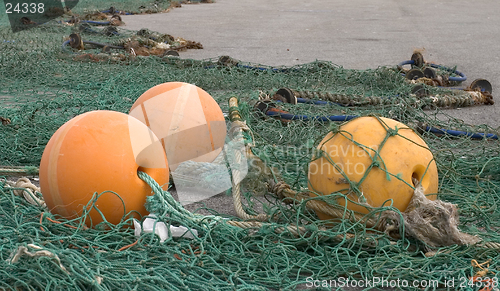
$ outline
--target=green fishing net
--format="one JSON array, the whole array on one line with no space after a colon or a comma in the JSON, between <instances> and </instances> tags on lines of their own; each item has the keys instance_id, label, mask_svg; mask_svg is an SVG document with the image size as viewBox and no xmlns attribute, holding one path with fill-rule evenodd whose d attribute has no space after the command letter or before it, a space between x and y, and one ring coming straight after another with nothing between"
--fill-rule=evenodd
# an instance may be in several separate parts
<instances>
[{"instance_id":1,"label":"green fishing net","mask_svg":"<svg viewBox=\"0 0 500 291\"><path fill-rule=\"evenodd\" d=\"M368 70L349 70L330 62L321 61L284 68L228 60L227 57L193 61L163 54L135 55L123 48L103 52L102 48L87 45L85 50L74 50L67 42L72 33L79 33L82 39L124 47L131 39L151 50L150 36L163 36L150 31L146 36L119 27L107 34L105 28L58 22L69 18L68 16L13 34L4 13L0 15L0 166L32 168L39 165L44 148L54 131L70 119L89 110L111 110L127 113L134 102L143 92L160 83L171 81L188 82L206 90L218 102L224 113L230 113L229 97L238 97L238 109L249 130L244 134L253 154L279 174L260 175L251 171L241 187L245 211L250 214L266 213L270 218L263 222L238 225L241 219L215 209L199 209L195 214L184 211L167 193L157 189L148 201L147 209L168 225L181 225L199 232L195 239L170 237L163 242L151 232L136 238L131 219L116 226L86 230L81 219L69 221L54 216L45 207L28 203L5 179L0 181L0 288L5 290L295 290L317 288L316 290L330 290L325 284L340 278L373 281L373 278L408 281L410 285L403 290L456 289L462 282L464 290L479 290L469 279L483 269L489 269L483 276L498 279L500 212L496 201L500 199L499 142L491 138L473 139L470 135L437 134L425 129L449 129L464 132L496 135L496 131L485 125L469 125L446 114L436 101L444 98L469 98L466 92L424 85L431 97L419 97L412 93L415 84L406 80L397 67L391 65ZM301 192L308 188L307 167L319 143L328 132L338 130L342 122L326 122L312 116L380 116L397 120L418 131L433 152L439 173L438 199L457 204L461 231L479 237L482 244L444 246L429 252L415 239L404 235L397 240L367 223L338 218L335 223L319 220L315 212L306 206L308 199L287 203L265 184L276 178L289 186L290 191ZM293 121L266 116L254 109L259 100L272 97L281 88L290 88L312 99L328 101L327 93L347 102L316 104L275 102L279 110L300 117ZM81 2L73 12L82 14L107 9L114 4L117 9L141 13L141 5L167 9L171 2ZM375 210L370 217L385 211L400 212L389 205ZM445 283L454 278L455 289ZM180 44L167 37L172 47ZM154 187L154 181L143 178Z\"/></svg>"}]
</instances>

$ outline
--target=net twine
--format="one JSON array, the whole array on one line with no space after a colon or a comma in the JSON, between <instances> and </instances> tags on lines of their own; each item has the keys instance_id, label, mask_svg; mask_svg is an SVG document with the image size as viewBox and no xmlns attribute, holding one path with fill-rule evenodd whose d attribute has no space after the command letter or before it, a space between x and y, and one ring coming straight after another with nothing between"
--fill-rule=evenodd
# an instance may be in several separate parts
<instances>
[{"instance_id":1,"label":"net twine","mask_svg":"<svg viewBox=\"0 0 500 291\"><path fill-rule=\"evenodd\" d=\"M361 222L369 228L375 228L386 233L394 238L400 238L400 228L407 236L415 238L422 242L427 251L444 246L457 245L474 245L482 240L478 237L460 232L458 228L459 218L456 205L438 200L433 201L426 198L423 187L414 179L415 190L409 205L406 210L402 212L386 211L382 212L379 221L354 212L347 218L354 222ZM346 218L346 211L344 207L322 201L310 200L309 192L299 193L292 190L290 186L283 181L277 181L276 176L264 182L268 185L270 192L275 194L286 203L291 204L305 201L308 208L318 211L336 218ZM239 184L233 186L233 198L236 211L242 219L253 219L268 220L269 216L262 214L251 216L244 212L241 206L241 191ZM248 126L241 121L241 116L238 111L238 102L236 97L232 97L229 101L231 110L230 118L234 126L249 131ZM247 145L246 155L248 159L260 159L252 153L250 145ZM383 145L389 136L397 134L397 130L393 134L388 127L387 137L382 142L377 152L381 150ZM371 168L369 167L357 185L360 185ZM497 247L490 244L482 244L483 247ZM372 160L377 161L378 154L374 154ZM264 162L260 161L261 167L267 167ZM274 171L268 167L268 171Z\"/></svg>"},{"instance_id":2,"label":"net twine","mask_svg":"<svg viewBox=\"0 0 500 291\"><path fill-rule=\"evenodd\" d=\"M401 213L404 221L405 231L407 235L418 239L425 244L429 253L433 248L451 245L472 245L481 242L479 238L459 231L457 227L458 223L458 214L456 205L438 200L432 201L426 198L422 187L418 183L407 210ZM150 185L156 195L164 199L164 205L169 205L177 216L198 222L204 220L213 220L220 223L220 218L215 216L202 216L194 214L186 210L167 192L162 190L158 183L141 171L138 176ZM401 222L400 216L396 213L391 211L384 211L379 221L375 221L357 213L350 220L357 222L365 220L364 224L369 228L373 227L387 233L395 238L399 238L399 229ZM40 189L30 182L28 178L24 177L15 182L7 181L8 187L19 188L12 191L17 195L24 197L31 205L46 207L45 202L41 199L34 196L33 191L40 195ZM284 203L291 204L309 199L311 197L306 193L298 193L294 191L283 181L276 183L270 179L269 184L270 191L282 199ZM338 218L345 218L346 213L334 205L322 201L308 200L305 205L311 209ZM243 220L268 220L269 216L265 214L249 215L242 209L241 196L233 190L234 204L238 214ZM261 228L267 224L255 221L241 221L227 220L227 224L241 228ZM278 233L287 231L296 236L302 236L309 232L306 228L292 225L284 227L279 227L274 230ZM54 257L54 254L44 251L40 251L34 254L29 253L25 247L20 247L11 262L16 262L23 253L32 256L44 255ZM493 242L483 242L477 246L493 249L500 249L500 244ZM344 236L340 235L336 238L342 240ZM32 248L42 249L32 244ZM346 234L351 238L354 234ZM326 231L326 227L319 230ZM366 245L373 246L373 242ZM55 257L60 265L60 260ZM440 220L442 215L446 216ZM240 191L240 187L235 187Z\"/></svg>"},{"instance_id":3,"label":"net twine","mask_svg":"<svg viewBox=\"0 0 500 291\"><path fill-rule=\"evenodd\" d=\"M59 256L47 250L43 250L42 247L38 246L34 244L29 244L26 246L39 251L31 252L30 252L28 248L24 246L19 246L16 252L12 253L11 257L7 260L10 264L17 263L23 256L34 257L46 257L53 258L58 264L61 269L65 272L69 274L68 270L63 266L59 257Z\"/></svg>"},{"instance_id":4,"label":"net twine","mask_svg":"<svg viewBox=\"0 0 500 291\"><path fill-rule=\"evenodd\" d=\"M205 230L195 242L186 239L168 240L162 244L152 233L135 238L126 221L107 230L82 228L79 220L63 220L28 202L0 179L0 254L4 259L0 261L0 289L111 290L240 290L297 289L307 283L306 278L330 279L334 276L344 276L353 279L369 279L375 276L390 279L418 279L435 280L442 284L446 278L467 278L477 271L471 264L472 257L480 263L491 259L490 271L498 275L499 215L499 143L491 140L474 140L466 136L453 137L425 132L420 133L434 153L439 172L439 198L460 206L460 230L479 236L483 240L476 245L443 247L423 254L406 235L396 240L382 232L345 218L334 224L319 220L301 198L276 198L272 195L258 196L269 188L266 182L283 182L298 193L307 193L306 165L314 154L303 145L316 144L336 125L313 120L283 123L279 120L257 118L251 114L251 104L258 99L259 91L269 92L279 88L294 88L298 91L321 91L346 96L398 98L393 104L349 107L344 106L281 105L289 113L313 116L329 116L333 114L365 116L374 113L408 124L420 122L432 127L471 132L497 133L498 129L486 125L472 126L450 116L449 111L431 106L431 111L414 105L412 87L392 66L365 70L345 69L330 62L317 61L290 67L274 67L238 61L232 66L224 66L216 59L196 60L150 56L131 57L112 51L104 55L99 48L73 53L60 49L64 38L78 29L55 21L13 34L3 13L0 17L0 77L3 81L0 90L0 115L6 122L0 123L0 165L23 167L39 164L44 147L54 132L74 116L93 110L111 110L127 113L137 97L153 86L168 81L180 81L195 84L208 92L218 103L224 112L228 112L228 98L235 95L240 97L239 109L250 132L243 132L245 139L253 141L252 153L261 158L266 149L271 154L261 161L272 167L287 163L293 166L289 172L279 171L281 181L266 175L254 183L260 191L247 191L248 182L241 184L241 199L248 199L242 209L249 214L268 213L269 221L229 219L241 223L260 223L242 228L223 223L227 218L202 221L181 220L180 216L161 216L159 220L176 225L188 225ZM16 263L10 264L5 260L21 246L33 243L57 255L72 275L68 277L53 258L24 256ZM138 33L117 27L118 35L92 34L91 39L101 43L115 43ZM149 3L125 0L120 3L120 10L141 11L138 6L150 7ZM74 9L107 9L110 4L91 1L77 5ZM428 88L430 96L465 94L441 88ZM254 201L269 200L271 208L255 211L248 197ZM161 204L155 194L150 207ZM227 216L205 206L209 213ZM195 246L207 253L193 254ZM299 236L292 234L289 225ZM28 247L29 252L39 251Z\"/></svg>"}]
</instances>

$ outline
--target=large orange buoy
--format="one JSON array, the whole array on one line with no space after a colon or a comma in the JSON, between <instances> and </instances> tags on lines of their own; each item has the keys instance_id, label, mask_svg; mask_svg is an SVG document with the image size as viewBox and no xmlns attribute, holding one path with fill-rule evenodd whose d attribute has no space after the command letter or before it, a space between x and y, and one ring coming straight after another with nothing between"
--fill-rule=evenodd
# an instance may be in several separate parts
<instances>
[{"instance_id":1,"label":"large orange buoy","mask_svg":"<svg viewBox=\"0 0 500 291\"><path fill-rule=\"evenodd\" d=\"M379 207L383 205L390 205L389 199L392 199L393 206L402 211L406 209L414 193L414 187L413 179L419 180L426 194L436 194L438 189L438 176L437 167L432 154L427 145L414 131L403 124L392 119L371 117L361 117L353 120L340 127L339 132L327 134L317 147L324 153L318 158L314 158L309 167L309 189L323 195L328 195L335 192L346 194L349 199L358 202L365 202L351 188L349 181L355 183L365 199L367 204L373 207ZM357 212L367 214L370 210L366 207L349 202L344 199L340 198L336 201L343 206L347 204L347 208ZM329 219L333 217L318 212L318 218L323 219ZM386 141L382 144L389 130L395 133L395 129L398 133L388 137ZM435 201L437 195L431 195L427 197ZM312 192L310 196L317 196Z\"/></svg>"},{"instance_id":2,"label":"large orange buoy","mask_svg":"<svg viewBox=\"0 0 500 291\"><path fill-rule=\"evenodd\" d=\"M40 185L45 202L51 213L60 215L66 218L71 219L82 215L84 207L88 204L95 192L99 194L105 191L112 191L117 194L107 192L99 196L95 204L105 217L107 221L113 224L119 223L124 215L131 211L136 211L143 216L148 214L145 208L146 196L151 195L152 189L143 181L137 175L138 170L146 172L166 190L168 186L169 172L167 160L159 139L141 122L133 117L123 113L108 111L93 111L85 113L73 118L58 129L50 139L43 153L40 166ZM99 212L92 208L86 221L87 226L94 226L103 221Z\"/></svg>"},{"instance_id":3,"label":"large orange buoy","mask_svg":"<svg viewBox=\"0 0 500 291\"><path fill-rule=\"evenodd\" d=\"M197 86L180 82L171 82L158 85L148 90L138 98L131 108L129 114L145 123L160 139L164 147L169 163L170 170L175 170L180 163L191 160L197 162L212 162L220 153L224 145L226 134L226 123L221 109L214 99L206 92Z\"/></svg>"}]
</instances>

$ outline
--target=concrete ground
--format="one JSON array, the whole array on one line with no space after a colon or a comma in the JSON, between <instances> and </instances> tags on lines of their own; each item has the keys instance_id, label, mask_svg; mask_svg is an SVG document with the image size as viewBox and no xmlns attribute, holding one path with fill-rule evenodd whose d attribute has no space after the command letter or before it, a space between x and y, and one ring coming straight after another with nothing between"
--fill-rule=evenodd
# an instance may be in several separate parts
<instances>
[{"instance_id":1,"label":"concrete ground","mask_svg":"<svg viewBox=\"0 0 500 291\"><path fill-rule=\"evenodd\" d=\"M181 52L181 58L205 59L226 55L243 61L275 66L303 64L316 60L331 61L346 68L361 69L375 68L379 66L392 66L410 57L414 49L422 49L426 60L451 67L455 66L469 77L464 86L477 78L484 78L492 82L494 98L500 90L500 67L496 65L500 60L498 51L500 28L500 2L491 0L474 1L459 0L433 1L361 0L357 1L293 0L216 0L216 3L184 5L164 14L124 16L125 28L135 30L144 28L201 42L205 49ZM495 128L500 127L499 104L491 106L446 110L449 114L472 124L487 124ZM230 196L221 194L204 201L209 207L228 214L235 214ZM357 288L344 290L362 290Z\"/></svg>"},{"instance_id":2,"label":"concrete ground","mask_svg":"<svg viewBox=\"0 0 500 291\"><path fill-rule=\"evenodd\" d=\"M300 0L255 0L251 1L237 0L217 0L209 4L186 4L167 13L161 14L124 16L125 28L136 30L144 28L201 42L205 49L181 52L181 58L204 59L227 55L243 61L275 66L300 64L318 60L331 61L346 68L363 69L394 65L410 58L414 49L424 49L424 59L451 67L455 66L469 77L463 85L467 85L476 78L488 79L493 84L493 96L500 91L500 67L496 65L500 60L498 51L500 28L500 2L492 0L473 1L467 0L446 1L426 0L417 1L371 0L348 1ZM472 124L487 124L495 128L500 127L499 104L488 106L449 110L448 114Z\"/></svg>"}]
</instances>

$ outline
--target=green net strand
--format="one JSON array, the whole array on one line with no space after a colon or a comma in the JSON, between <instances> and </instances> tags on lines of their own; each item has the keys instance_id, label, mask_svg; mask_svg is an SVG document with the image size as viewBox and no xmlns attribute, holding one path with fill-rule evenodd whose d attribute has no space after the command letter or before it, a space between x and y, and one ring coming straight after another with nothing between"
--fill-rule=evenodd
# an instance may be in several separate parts
<instances>
[{"instance_id":1,"label":"green net strand","mask_svg":"<svg viewBox=\"0 0 500 291\"><path fill-rule=\"evenodd\" d=\"M251 288L262 290L279 286L285 289L306 284L307 277L328 278L335 276L348 276L359 279L385 275L389 278L412 279L416 278L442 281L453 277L470 276L473 270L469 263L471 259L498 258L498 251L468 247L447 247L440 249L434 257L426 258L406 240L392 241L381 233L369 233L365 228L343 221L324 232L311 227L311 235L298 237L275 231L281 224L252 229L237 228L222 222L206 227L196 240L170 238L162 244L153 234L143 234L136 245L123 251L117 250L136 241L132 230L123 226L130 224L130 220L108 230L70 228L64 225L75 225L76 221L66 221L58 224L46 221L40 224L40 214L53 218L49 213L12 194L12 190L3 188L1 195L2 214L2 263L8 272L1 273L4 286L36 289L51 286L76 290L110 290L118 288L153 290L200 290L199 284L204 284L201 290L225 290ZM20 245L34 244L58 256L69 273L64 272L52 257L22 257L18 262L9 264L7 260ZM160 209L173 206L167 203L150 200L150 210L161 213ZM303 215L298 213L289 220L297 223ZM190 221L183 216L177 220L186 226ZM158 216L160 220L168 222L172 217ZM363 243L368 239L372 244Z\"/></svg>"}]
</instances>

